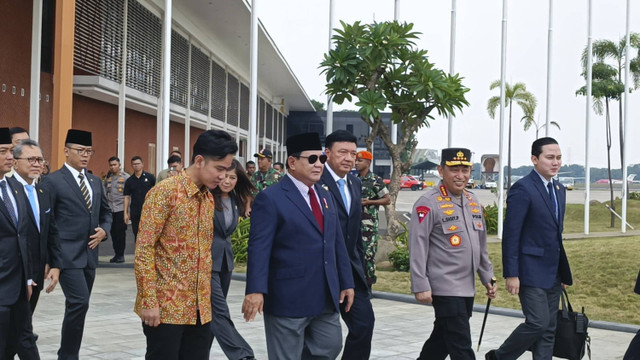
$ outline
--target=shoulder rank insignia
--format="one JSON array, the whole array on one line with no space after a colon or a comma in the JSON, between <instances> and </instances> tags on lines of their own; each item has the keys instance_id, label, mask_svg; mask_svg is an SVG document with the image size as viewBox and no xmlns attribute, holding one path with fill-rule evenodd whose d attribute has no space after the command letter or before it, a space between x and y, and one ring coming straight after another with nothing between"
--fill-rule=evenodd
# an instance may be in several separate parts
<instances>
[{"instance_id":1,"label":"shoulder rank insignia","mask_svg":"<svg viewBox=\"0 0 640 360\"><path fill-rule=\"evenodd\" d=\"M461 238L459 235L455 234L449 238L449 240L451 245L455 247L459 246L461 242Z\"/></svg>"},{"instance_id":2,"label":"shoulder rank insignia","mask_svg":"<svg viewBox=\"0 0 640 360\"><path fill-rule=\"evenodd\" d=\"M421 223L430 211L430 208L426 206L418 206L417 208L416 206L416 211L419 221L419 223Z\"/></svg>"},{"instance_id":3,"label":"shoulder rank insignia","mask_svg":"<svg viewBox=\"0 0 640 360\"><path fill-rule=\"evenodd\" d=\"M454 210L444 210L443 213L449 216L453 214L456 211Z\"/></svg>"},{"instance_id":4,"label":"shoulder rank insignia","mask_svg":"<svg viewBox=\"0 0 640 360\"><path fill-rule=\"evenodd\" d=\"M441 196L448 197L448 193L447 190L444 185L440 185L439 189L441 194L443 195Z\"/></svg>"},{"instance_id":5,"label":"shoulder rank insignia","mask_svg":"<svg viewBox=\"0 0 640 360\"><path fill-rule=\"evenodd\" d=\"M451 201L451 198L449 197L445 197L445 200L449 202Z\"/></svg>"},{"instance_id":6,"label":"shoulder rank insignia","mask_svg":"<svg viewBox=\"0 0 640 360\"><path fill-rule=\"evenodd\" d=\"M474 202L470 202L469 205L470 206L478 206L478 204Z\"/></svg>"},{"instance_id":7,"label":"shoulder rank insignia","mask_svg":"<svg viewBox=\"0 0 640 360\"><path fill-rule=\"evenodd\" d=\"M443 201L443 197L441 196L439 196L436 198L438 202L442 202Z\"/></svg>"},{"instance_id":8,"label":"shoulder rank insignia","mask_svg":"<svg viewBox=\"0 0 640 360\"><path fill-rule=\"evenodd\" d=\"M479 209L475 208L474 207L471 211L472 213L476 213L476 214L480 212Z\"/></svg>"},{"instance_id":9,"label":"shoulder rank insignia","mask_svg":"<svg viewBox=\"0 0 640 360\"><path fill-rule=\"evenodd\" d=\"M457 230L458 228L457 226L453 225L451 225L448 229L448 230L453 231Z\"/></svg>"},{"instance_id":10,"label":"shoulder rank insignia","mask_svg":"<svg viewBox=\"0 0 640 360\"><path fill-rule=\"evenodd\" d=\"M452 204L444 204L439 206L441 207L439 208L452 208L455 206Z\"/></svg>"}]
</instances>

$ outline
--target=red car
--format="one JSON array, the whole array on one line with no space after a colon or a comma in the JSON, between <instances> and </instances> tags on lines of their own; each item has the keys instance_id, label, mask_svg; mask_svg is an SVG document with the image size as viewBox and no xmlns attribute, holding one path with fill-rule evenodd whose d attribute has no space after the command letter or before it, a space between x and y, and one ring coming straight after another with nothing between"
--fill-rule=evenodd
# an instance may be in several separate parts
<instances>
[{"instance_id":1,"label":"red car","mask_svg":"<svg viewBox=\"0 0 640 360\"><path fill-rule=\"evenodd\" d=\"M400 188L410 188L412 191L421 190L423 189L423 183L414 177L410 175L402 175L400 181ZM389 184L391 180L387 179L382 180L387 184Z\"/></svg>"}]
</instances>

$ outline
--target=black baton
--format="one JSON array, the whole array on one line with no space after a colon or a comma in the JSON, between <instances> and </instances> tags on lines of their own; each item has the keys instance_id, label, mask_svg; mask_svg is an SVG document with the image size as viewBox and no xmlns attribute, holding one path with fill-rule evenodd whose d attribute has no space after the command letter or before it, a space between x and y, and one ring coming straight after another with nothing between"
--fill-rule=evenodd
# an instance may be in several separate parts
<instances>
[{"instance_id":1,"label":"black baton","mask_svg":"<svg viewBox=\"0 0 640 360\"><path fill-rule=\"evenodd\" d=\"M481 351L480 350L481 343L485 327L490 306L491 302L491 298L488 298L488 299L484 315L484 317L479 338L477 352ZM490 283L492 287L493 287L496 282L497 281L495 277L493 278L492 278Z\"/></svg>"}]
</instances>

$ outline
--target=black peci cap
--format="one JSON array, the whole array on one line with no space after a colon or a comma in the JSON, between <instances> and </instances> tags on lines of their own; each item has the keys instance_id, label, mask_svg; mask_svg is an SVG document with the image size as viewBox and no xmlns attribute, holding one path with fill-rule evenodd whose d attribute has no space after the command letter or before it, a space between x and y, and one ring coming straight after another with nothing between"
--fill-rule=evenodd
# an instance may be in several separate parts
<instances>
[{"instance_id":1,"label":"black peci cap","mask_svg":"<svg viewBox=\"0 0 640 360\"><path fill-rule=\"evenodd\" d=\"M287 151L288 155L298 154L304 151L311 150L322 150L322 147L318 133L312 132L314 133L306 133L290 136L286 141Z\"/></svg>"},{"instance_id":2,"label":"black peci cap","mask_svg":"<svg viewBox=\"0 0 640 360\"><path fill-rule=\"evenodd\" d=\"M66 138L65 143L71 143L80 145L85 146L92 146L92 133L87 131L73 129L69 129Z\"/></svg>"}]
</instances>

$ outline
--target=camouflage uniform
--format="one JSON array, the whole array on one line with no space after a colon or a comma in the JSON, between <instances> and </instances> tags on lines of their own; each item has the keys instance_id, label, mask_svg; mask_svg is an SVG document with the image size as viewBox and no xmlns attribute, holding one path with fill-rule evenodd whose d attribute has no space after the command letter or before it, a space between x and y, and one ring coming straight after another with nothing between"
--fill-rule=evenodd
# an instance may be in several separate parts
<instances>
[{"instance_id":1,"label":"camouflage uniform","mask_svg":"<svg viewBox=\"0 0 640 360\"><path fill-rule=\"evenodd\" d=\"M367 280L369 284L375 284L377 279L375 275L375 258L378 246L378 219L379 205L368 205L363 207L362 216L362 237L364 245L364 256L366 268L365 268ZM389 193L386 185L381 177L370 171L363 177L359 175L358 176L362 183L362 199L366 199L377 200L382 198Z\"/></svg>"},{"instance_id":2,"label":"camouflage uniform","mask_svg":"<svg viewBox=\"0 0 640 360\"><path fill-rule=\"evenodd\" d=\"M264 175L261 171L257 170L254 173L251 177L251 181L257 190L253 195L256 196L259 192L276 183L279 182L282 176L280 173L273 168L269 168L269 169Z\"/></svg>"}]
</instances>

